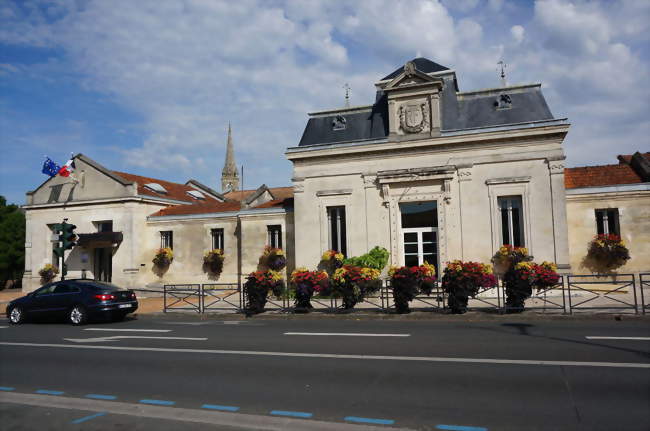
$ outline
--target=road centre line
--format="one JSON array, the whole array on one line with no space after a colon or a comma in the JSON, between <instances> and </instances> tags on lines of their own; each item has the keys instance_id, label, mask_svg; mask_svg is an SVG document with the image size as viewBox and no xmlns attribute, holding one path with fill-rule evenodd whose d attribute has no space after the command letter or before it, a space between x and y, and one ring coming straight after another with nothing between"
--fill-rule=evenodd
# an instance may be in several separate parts
<instances>
[{"instance_id":1,"label":"road centre line","mask_svg":"<svg viewBox=\"0 0 650 431\"><path fill-rule=\"evenodd\" d=\"M95 418L103 416L107 414L106 412L100 412L93 415L88 416L84 417L71 421L72 424L79 424Z\"/></svg>"},{"instance_id":2,"label":"road centre line","mask_svg":"<svg viewBox=\"0 0 650 431\"><path fill-rule=\"evenodd\" d=\"M650 341L650 337L626 337L606 336L587 336L584 338L592 340L633 340Z\"/></svg>"},{"instance_id":3,"label":"road centre line","mask_svg":"<svg viewBox=\"0 0 650 431\"><path fill-rule=\"evenodd\" d=\"M306 332L285 332L284 335L290 335L313 336L355 336L378 337L410 337L410 334L392 334L370 333L328 333Z\"/></svg>"},{"instance_id":4,"label":"road centre line","mask_svg":"<svg viewBox=\"0 0 650 431\"><path fill-rule=\"evenodd\" d=\"M465 426L449 425L439 424L441 425L436 425L436 429L450 431L488 431L488 429L484 427Z\"/></svg>"},{"instance_id":5,"label":"road centre line","mask_svg":"<svg viewBox=\"0 0 650 431\"><path fill-rule=\"evenodd\" d=\"M55 408L112 413L116 414L186 422L191 423L202 423L227 427L262 430L278 430L325 431L386 431L384 426L360 425L338 422L328 422L320 420L280 417L215 411L215 410L194 409L153 405L115 401L106 401L67 397L51 397L40 395L9 392L0 392L0 403L8 403L46 407L50 409ZM404 428L399 428L404 431L411 431Z\"/></svg>"},{"instance_id":6,"label":"road centre line","mask_svg":"<svg viewBox=\"0 0 650 431\"><path fill-rule=\"evenodd\" d=\"M106 337L88 338L83 339L65 338L63 340L80 343L88 342L89 343L99 342L114 341L118 341L121 339L144 339L167 340L178 340L201 341L206 341L207 338L178 337L165 337L143 336L110 336Z\"/></svg>"},{"instance_id":7,"label":"road centre line","mask_svg":"<svg viewBox=\"0 0 650 431\"><path fill-rule=\"evenodd\" d=\"M157 332L161 333L170 332L173 330L169 329L121 329L101 328L85 328L84 331L96 331L119 332Z\"/></svg>"},{"instance_id":8,"label":"road centre line","mask_svg":"<svg viewBox=\"0 0 650 431\"><path fill-rule=\"evenodd\" d=\"M476 358L448 357L428 357L406 356L371 355L305 353L235 350L200 349L178 348L138 347L65 344L33 343L6 342L0 342L1 346L40 347L111 350L137 351L146 352L193 353L229 355L270 356L283 357L312 358L349 359L374 360L410 361L419 362L450 363L498 364L513 365L567 366L603 367L616 368L650 368L650 363L597 362L577 361L522 360L510 359Z\"/></svg>"}]
</instances>

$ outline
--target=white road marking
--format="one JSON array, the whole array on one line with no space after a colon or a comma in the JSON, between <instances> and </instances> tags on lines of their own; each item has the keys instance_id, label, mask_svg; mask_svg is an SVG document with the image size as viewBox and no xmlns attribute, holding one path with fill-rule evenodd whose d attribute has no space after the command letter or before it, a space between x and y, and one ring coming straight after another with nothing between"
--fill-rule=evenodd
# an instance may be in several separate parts
<instances>
[{"instance_id":1,"label":"white road marking","mask_svg":"<svg viewBox=\"0 0 650 431\"><path fill-rule=\"evenodd\" d=\"M104 337L90 338L80 339L64 338L64 340L69 341L80 343L87 342L93 343L95 342L118 341L121 339L145 339L168 340L181 340L200 341L204 341L208 338L200 338L178 337L164 337L142 336L110 336L108 337Z\"/></svg>"},{"instance_id":2,"label":"white road marking","mask_svg":"<svg viewBox=\"0 0 650 431\"><path fill-rule=\"evenodd\" d=\"M108 401L60 396L37 395L33 394L0 392L0 403L7 403L73 410L80 410L92 412L104 412L137 417L155 418L190 423L203 423L213 425L221 425L228 428L263 430L335 431L377 431L396 430L409 431L405 428L387 428L383 426L377 426L350 424L337 422L328 422L320 420L279 417L207 410L148 405L137 403L128 403L117 401Z\"/></svg>"},{"instance_id":3,"label":"white road marking","mask_svg":"<svg viewBox=\"0 0 650 431\"><path fill-rule=\"evenodd\" d=\"M290 335L313 336L355 336L378 337L409 337L411 334L392 334L370 333L328 333L306 332L285 332L284 335Z\"/></svg>"},{"instance_id":4,"label":"white road marking","mask_svg":"<svg viewBox=\"0 0 650 431\"><path fill-rule=\"evenodd\" d=\"M159 332L163 333L166 332L170 332L173 330L169 329L165 330L159 329L120 329L100 328L86 328L83 330L88 331L97 331L120 332Z\"/></svg>"},{"instance_id":5,"label":"white road marking","mask_svg":"<svg viewBox=\"0 0 650 431\"><path fill-rule=\"evenodd\" d=\"M606 336L587 336L584 338L594 340L637 340L650 341L650 337L626 337Z\"/></svg>"},{"instance_id":6,"label":"white road marking","mask_svg":"<svg viewBox=\"0 0 650 431\"><path fill-rule=\"evenodd\" d=\"M0 329L8 328L8 326L0 326Z\"/></svg>"},{"instance_id":7,"label":"white road marking","mask_svg":"<svg viewBox=\"0 0 650 431\"><path fill-rule=\"evenodd\" d=\"M577 366L623 368L650 368L650 363L591 362L575 361L522 360L506 359L478 358L446 357L389 356L369 355L303 353L235 350L222 350L178 348L132 347L110 346L98 346L63 344L29 343L7 342L0 342L1 346L47 347L107 350L141 351L158 352L214 354L231 355L268 356L285 357L345 359L378 360L412 361L417 362L498 364L521 365L566 366Z\"/></svg>"}]
</instances>

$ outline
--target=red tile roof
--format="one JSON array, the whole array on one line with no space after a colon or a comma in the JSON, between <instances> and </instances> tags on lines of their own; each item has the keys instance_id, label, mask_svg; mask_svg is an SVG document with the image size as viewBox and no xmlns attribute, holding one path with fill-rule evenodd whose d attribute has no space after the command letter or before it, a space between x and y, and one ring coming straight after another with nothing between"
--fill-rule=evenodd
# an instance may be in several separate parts
<instances>
[{"instance_id":1,"label":"red tile roof","mask_svg":"<svg viewBox=\"0 0 650 431\"><path fill-rule=\"evenodd\" d=\"M229 202L205 202L186 205L175 205L164 208L150 215L153 216L188 215L208 214L236 211L242 210L241 201L257 190L245 190L243 191L231 192L225 195L229 199L234 200ZM275 208L284 208L293 204L293 187L281 187L279 188L271 188L269 189L276 199L267 202L250 209Z\"/></svg>"},{"instance_id":2,"label":"red tile roof","mask_svg":"<svg viewBox=\"0 0 650 431\"><path fill-rule=\"evenodd\" d=\"M195 199L189 196L186 192L198 189L184 184L170 182L164 180L141 176L117 171L111 171L115 174L129 181L132 181L137 183L138 194L148 196L184 201L194 203L204 203L203 201ZM167 190L167 193L158 193L144 186L148 183L155 183L159 184ZM218 201L204 193L202 193L206 198L206 202L218 202Z\"/></svg>"},{"instance_id":3,"label":"red tile roof","mask_svg":"<svg viewBox=\"0 0 650 431\"><path fill-rule=\"evenodd\" d=\"M603 186L639 183L643 182L641 178L629 165L621 163L617 165L607 165L582 167L566 168L564 172L565 177L565 188L569 189L586 187Z\"/></svg>"},{"instance_id":4,"label":"red tile roof","mask_svg":"<svg viewBox=\"0 0 650 431\"><path fill-rule=\"evenodd\" d=\"M164 208L150 215L153 216L187 215L195 214L206 214L239 211L241 208L241 202L221 202L213 201L209 202L192 204L175 205Z\"/></svg>"}]
</instances>

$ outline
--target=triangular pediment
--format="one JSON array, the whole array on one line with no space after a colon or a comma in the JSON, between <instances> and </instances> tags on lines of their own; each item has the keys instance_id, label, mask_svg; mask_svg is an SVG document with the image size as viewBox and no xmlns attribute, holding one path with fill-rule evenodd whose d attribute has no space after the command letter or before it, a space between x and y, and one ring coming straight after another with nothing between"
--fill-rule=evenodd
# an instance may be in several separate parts
<instances>
[{"instance_id":1,"label":"triangular pediment","mask_svg":"<svg viewBox=\"0 0 650 431\"><path fill-rule=\"evenodd\" d=\"M387 84L384 88L386 90L390 90L400 88L419 86L435 84L442 85L442 79L437 77L433 77L426 74L413 67L405 67L403 72L402 72Z\"/></svg>"},{"instance_id":2,"label":"triangular pediment","mask_svg":"<svg viewBox=\"0 0 650 431\"><path fill-rule=\"evenodd\" d=\"M430 76L418 69L416 63L412 61L408 61L404 66L399 74L384 86L384 90L393 90L397 88L403 88L424 86L433 84L442 85L442 79L437 77Z\"/></svg>"}]
</instances>

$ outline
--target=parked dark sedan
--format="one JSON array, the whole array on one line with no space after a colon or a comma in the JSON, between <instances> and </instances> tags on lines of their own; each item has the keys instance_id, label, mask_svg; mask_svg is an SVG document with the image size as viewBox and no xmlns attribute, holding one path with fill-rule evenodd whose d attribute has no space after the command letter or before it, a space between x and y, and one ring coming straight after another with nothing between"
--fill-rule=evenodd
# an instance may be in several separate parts
<instances>
[{"instance_id":1,"label":"parked dark sedan","mask_svg":"<svg viewBox=\"0 0 650 431\"><path fill-rule=\"evenodd\" d=\"M23 297L15 299L8 304L6 314L12 324L19 324L30 318L65 318L74 325L84 324L90 317L111 317L117 320L123 319L128 313L132 313L138 308L138 304L135 293L131 290L123 289L111 284L92 280L76 279L50 283Z\"/></svg>"}]
</instances>

